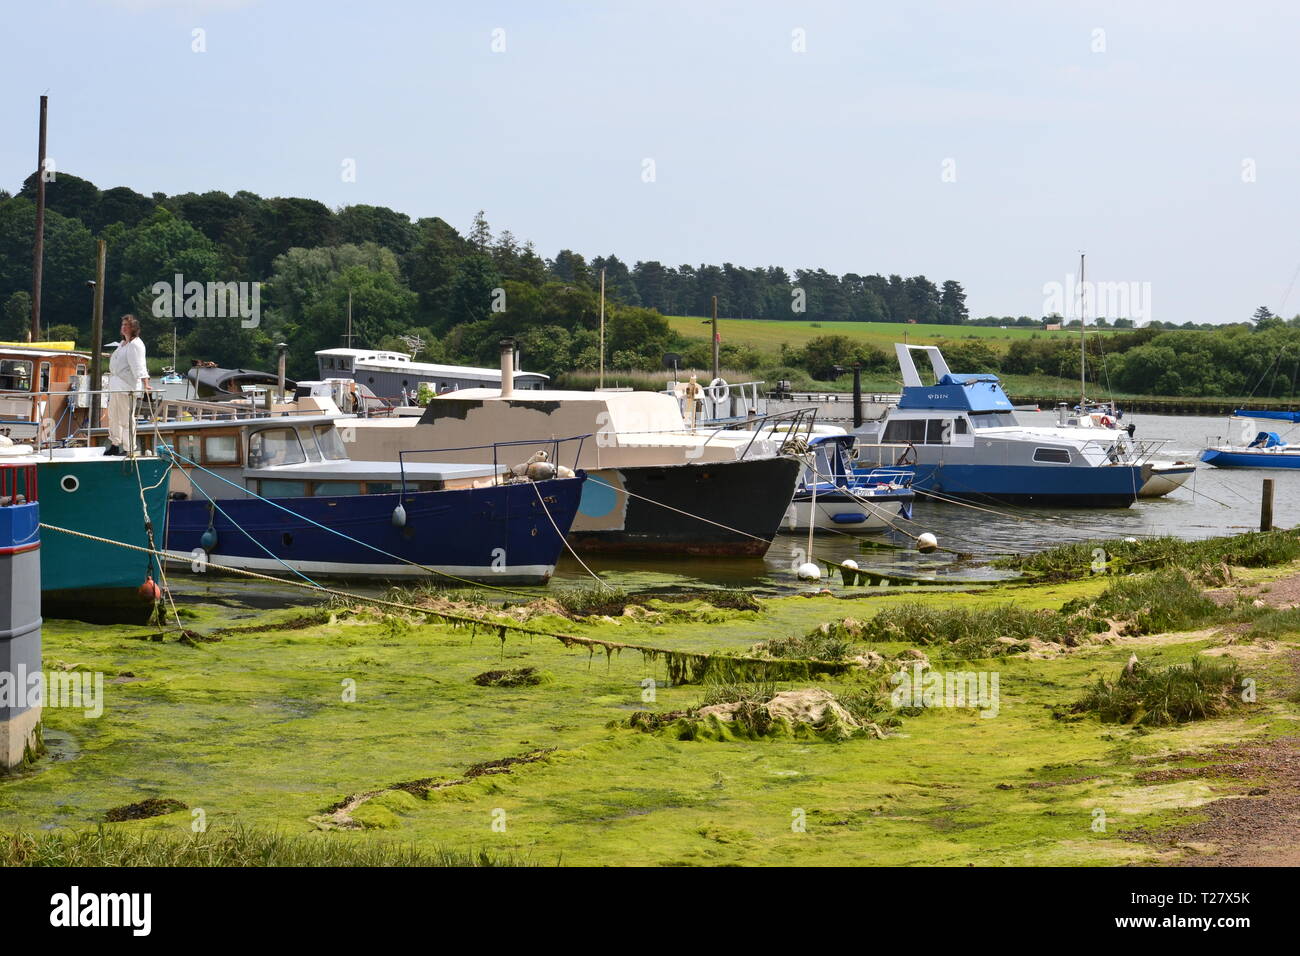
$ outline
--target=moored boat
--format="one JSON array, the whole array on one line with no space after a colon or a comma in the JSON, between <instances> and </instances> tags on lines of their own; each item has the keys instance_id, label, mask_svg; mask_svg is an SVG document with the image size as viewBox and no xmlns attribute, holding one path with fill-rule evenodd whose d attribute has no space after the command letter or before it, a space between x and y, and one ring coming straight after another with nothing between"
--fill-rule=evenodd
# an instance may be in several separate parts
<instances>
[{"instance_id":1,"label":"moored boat","mask_svg":"<svg viewBox=\"0 0 1300 956\"><path fill-rule=\"evenodd\" d=\"M1276 432L1264 430L1255 431L1254 420L1258 418L1291 423L1300 423L1300 411L1236 409L1231 418L1239 420L1243 435L1242 444L1221 443L1207 447L1201 454L1201 460L1216 467L1259 468L1300 468L1300 444L1289 443ZM1254 438L1248 442L1244 440L1251 432L1255 432Z\"/></svg>"},{"instance_id":2,"label":"moored boat","mask_svg":"<svg viewBox=\"0 0 1300 956\"><path fill-rule=\"evenodd\" d=\"M910 518L914 494L910 487L913 475L909 468L876 468L855 473L849 454L856 440L853 435L814 437L810 443L811 463L804 467L792 501L786 513L783 528L789 531L805 531L812 527L818 530L858 533L875 532L891 527L897 520Z\"/></svg>"},{"instance_id":3,"label":"moored boat","mask_svg":"<svg viewBox=\"0 0 1300 956\"><path fill-rule=\"evenodd\" d=\"M147 440L175 459L167 534L167 550L192 553L196 563L261 571L290 571L313 577L427 577L436 581L541 584L550 578L577 510L585 475L566 477L552 465L535 472L537 480L516 474L493 459L493 446L477 448L478 463L350 460L338 436L334 415L316 414L164 422L150 427Z\"/></svg>"},{"instance_id":4,"label":"moored boat","mask_svg":"<svg viewBox=\"0 0 1300 956\"><path fill-rule=\"evenodd\" d=\"M541 435L593 435L582 443L573 466L589 473L569 539L578 551L747 556L762 556L781 526L801 467L796 459L782 453L789 436L689 426L675 397L663 393L624 391L518 391L506 389L462 389L432 398L420 417L360 418L339 422L344 442L356 458L393 461L412 449L443 448L447 461L466 460L454 447L479 445L487 441L521 441ZM502 346L502 382L513 382L513 343Z\"/></svg>"},{"instance_id":5,"label":"moored boat","mask_svg":"<svg viewBox=\"0 0 1300 956\"><path fill-rule=\"evenodd\" d=\"M904 385L898 404L879 421L866 423L856 431L865 444L907 446L898 463L915 469L914 489L944 497L1059 507L1129 507L1152 474L1147 459L1151 444L1120 443L1115 433L1084 437L1076 429L1027 426L1018 423L1011 403L995 374L952 374L937 346L895 345ZM923 383L911 356L914 351L926 353L934 373L934 384Z\"/></svg>"}]
</instances>

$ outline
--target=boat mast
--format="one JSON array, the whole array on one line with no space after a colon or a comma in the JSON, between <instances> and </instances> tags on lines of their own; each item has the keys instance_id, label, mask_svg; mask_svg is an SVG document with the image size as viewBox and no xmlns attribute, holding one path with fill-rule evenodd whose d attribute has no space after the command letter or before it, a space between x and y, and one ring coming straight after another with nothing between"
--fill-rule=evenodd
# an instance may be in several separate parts
<instances>
[{"instance_id":1,"label":"boat mast","mask_svg":"<svg viewBox=\"0 0 1300 956\"><path fill-rule=\"evenodd\" d=\"M1085 253L1080 253L1080 305L1079 309L1081 336L1080 347L1080 372L1081 392L1080 413L1084 411L1086 404L1086 329L1085 306Z\"/></svg>"},{"instance_id":2,"label":"boat mast","mask_svg":"<svg viewBox=\"0 0 1300 956\"><path fill-rule=\"evenodd\" d=\"M347 343L347 347L351 348L353 343L352 322L352 293L350 288L348 294L347 317L347 330L346 335Z\"/></svg>"},{"instance_id":3,"label":"boat mast","mask_svg":"<svg viewBox=\"0 0 1300 956\"><path fill-rule=\"evenodd\" d=\"M46 168L47 124L48 96L42 94L40 98L39 119L38 163L36 174L36 216L33 255L30 342L41 341L41 301L43 273L44 228L46 205L45 172Z\"/></svg>"},{"instance_id":4,"label":"boat mast","mask_svg":"<svg viewBox=\"0 0 1300 956\"><path fill-rule=\"evenodd\" d=\"M605 323L604 319L605 307L605 282L606 270L602 266L600 280L600 300L599 313L600 345L599 388L604 388L605 350Z\"/></svg>"}]
</instances>

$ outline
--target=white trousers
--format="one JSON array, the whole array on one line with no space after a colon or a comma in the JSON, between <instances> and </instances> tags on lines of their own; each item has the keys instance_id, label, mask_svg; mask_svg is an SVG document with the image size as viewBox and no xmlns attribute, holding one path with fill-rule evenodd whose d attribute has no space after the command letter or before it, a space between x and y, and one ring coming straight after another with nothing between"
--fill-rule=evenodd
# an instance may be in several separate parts
<instances>
[{"instance_id":1,"label":"white trousers","mask_svg":"<svg viewBox=\"0 0 1300 956\"><path fill-rule=\"evenodd\" d=\"M125 452L133 451L135 447L135 424L134 417L136 396L134 392L112 391L108 399L108 426L109 444L118 446Z\"/></svg>"}]
</instances>

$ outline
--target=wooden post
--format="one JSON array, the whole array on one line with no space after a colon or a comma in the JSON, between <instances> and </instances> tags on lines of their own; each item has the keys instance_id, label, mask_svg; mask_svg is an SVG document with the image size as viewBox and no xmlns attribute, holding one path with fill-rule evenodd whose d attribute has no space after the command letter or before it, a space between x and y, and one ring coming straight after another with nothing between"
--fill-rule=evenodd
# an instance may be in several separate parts
<instances>
[{"instance_id":1,"label":"wooden post","mask_svg":"<svg viewBox=\"0 0 1300 956\"><path fill-rule=\"evenodd\" d=\"M87 427L88 431L88 444L90 443L89 430L100 425L102 377L101 372L101 358L103 347L103 322L106 263L106 240L97 240L97 255L96 278L91 334L90 382L91 398L91 409Z\"/></svg>"},{"instance_id":2,"label":"wooden post","mask_svg":"<svg viewBox=\"0 0 1300 956\"><path fill-rule=\"evenodd\" d=\"M1263 481L1261 507L1260 529L1263 533L1272 530L1273 524L1274 480L1266 477Z\"/></svg>"},{"instance_id":3,"label":"wooden post","mask_svg":"<svg viewBox=\"0 0 1300 956\"><path fill-rule=\"evenodd\" d=\"M45 207L45 177L47 133L47 111L48 97L44 95L40 96L38 162L36 177L36 212L33 257L31 318L30 341L35 342L41 340L41 298L43 271L43 254Z\"/></svg>"},{"instance_id":4,"label":"wooden post","mask_svg":"<svg viewBox=\"0 0 1300 956\"><path fill-rule=\"evenodd\" d=\"M717 321L717 296L712 296L712 378L717 380L720 376L720 364L719 341Z\"/></svg>"}]
</instances>

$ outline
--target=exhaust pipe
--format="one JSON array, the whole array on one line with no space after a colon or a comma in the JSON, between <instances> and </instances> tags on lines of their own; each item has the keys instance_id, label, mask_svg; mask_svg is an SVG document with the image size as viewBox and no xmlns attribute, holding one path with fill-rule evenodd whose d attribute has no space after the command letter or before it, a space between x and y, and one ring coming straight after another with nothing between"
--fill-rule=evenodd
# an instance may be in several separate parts
<instances>
[{"instance_id":1,"label":"exhaust pipe","mask_svg":"<svg viewBox=\"0 0 1300 956\"><path fill-rule=\"evenodd\" d=\"M513 396L514 359L515 353L515 341L508 338L500 341L501 387L500 394L503 399Z\"/></svg>"}]
</instances>

